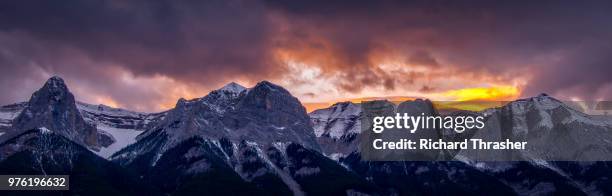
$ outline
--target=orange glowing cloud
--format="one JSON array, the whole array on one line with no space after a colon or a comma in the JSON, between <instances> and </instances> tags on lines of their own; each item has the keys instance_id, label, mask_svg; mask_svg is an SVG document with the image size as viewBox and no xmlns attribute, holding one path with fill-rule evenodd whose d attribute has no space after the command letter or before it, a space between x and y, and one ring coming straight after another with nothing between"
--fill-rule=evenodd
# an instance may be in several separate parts
<instances>
[{"instance_id":1,"label":"orange glowing cloud","mask_svg":"<svg viewBox=\"0 0 612 196\"><path fill-rule=\"evenodd\" d=\"M101 96L99 97L95 97L94 100L95 100L94 103L102 104L108 106L115 108L122 107L122 105L116 101L111 98L112 97L105 96Z\"/></svg>"}]
</instances>

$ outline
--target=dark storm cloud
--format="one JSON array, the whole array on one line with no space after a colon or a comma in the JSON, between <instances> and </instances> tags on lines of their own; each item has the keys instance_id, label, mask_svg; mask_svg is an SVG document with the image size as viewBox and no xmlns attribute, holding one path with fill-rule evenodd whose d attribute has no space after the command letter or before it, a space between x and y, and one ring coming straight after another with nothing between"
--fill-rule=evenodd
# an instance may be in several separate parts
<instances>
[{"instance_id":1,"label":"dark storm cloud","mask_svg":"<svg viewBox=\"0 0 612 196\"><path fill-rule=\"evenodd\" d=\"M2 82L2 92L13 91L11 83L18 83L30 78L40 85L42 76L32 76L33 70L39 69L48 74L55 74L82 79L73 81L75 84L94 83L88 87L95 89L116 89L110 95L122 101L148 95L139 95L135 92L124 94L120 91L129 91L119 85L112 85L116 78L105 69L111 65L118 66L138 76L150 76L163 75L188 84L205 85L213 85L240 77L261 79L273 76L281 70L270 61L269 39L272 34L261 3L251 1L84 1L71 0L67 1L0 1L0 35L4 42L12 42L0 46L3 52L0 56L2 70L2 80L12 82ZM23 94L19 92L20 96L2 96L2 103L13 102L23 98ZM30 90L37 87L27 86Z\"/></svg>"},{"instance_id":2,"label":"dark storm cloud","mask_svg":"<svg viewBox=\"0 0 612 196\"><path fill-rule=\"evenodd\" d=\"M60 74L83 91L106 95L126 105L141 104L142 109L157 103L141 103L168 95L164 90L147 90L143 87L130 86L117 79L122 70L137 77L166 77L186 85L201 88L209 88L237 78L250 81L280 78L287 71L276 55L280 51L321 68L324 75L334 75L340 78L335 85L344 91L357 92L368 86L376 86L391 90L407 86L418 80L419 73L413 73L401 79L378 66L378 60L388 53L402 55L406 63L429 65L435 69L458 68L464 71L490 74L508 80L516 76L533 75L527 87L527 97L542 92L565 96L588 95L612 96L611 84L612 60L608 54L612 47L612 7L610 2L532 1L306 1L108 1L89 0L45 1L0 1L0 91L5 92L0 98L2 104L18 101L28 96L50 74ZM432 85L431 89L442 89Z\"/></svg>"},{"instance_id":3,"label":"dark storm cloud","mask_svg":"<svg viewBox=\"0 0 612 196\"><path fill-rule=\"evenodd\" d=\"M237 73L245 70L255 72L266 68L265 60L268 55L266 45L269 34L263 9L259 4L245 1L100 1L63 1L59 2L35 1L2 2L0 6L4 11L0 12L1 28L5 31L19 31L44 40L50 40L52 45L48 47L67 45L82 50L95 60L120 63L137 74L165 74L184 77L191 80L217 76L224 73L210 73L213 67L218 72Z\"/></svg>"}]
</instances>

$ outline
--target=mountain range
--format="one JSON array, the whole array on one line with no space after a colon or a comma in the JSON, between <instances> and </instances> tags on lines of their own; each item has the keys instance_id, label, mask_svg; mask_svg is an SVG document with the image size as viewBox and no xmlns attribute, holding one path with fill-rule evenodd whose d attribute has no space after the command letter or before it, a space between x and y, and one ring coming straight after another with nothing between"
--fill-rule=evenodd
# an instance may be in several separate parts
<instances>
[{"instance_id":1,"label":"mountain range","mask_svg":"<svg viewBox=\"0 0 612 196\"><path fill-rule=\"evenodd\" d=\"M547 151L567 149L562 146L521 155L525 161L505 162L487 162L459 158L471 155L469 151L458 152L456 161L366 161L361 158L358 141L363 113L361 105L349 102L342 102L308 114L300 101L280 86L263 80L250 88L231 83L200 98L188 100L180 99L172 109L158 113L144 113L78 102L60 77L51 77L28 101L0 107L0 174L71 174L69 194L90 195L194 195L198 194L269 195L444 195L494 194L507 195L541 195L560 194L589 195L612 194L612 190L609 186L612 172L609 162L591 162L543 161L542 156L548 155ZM535 97L511 102L504 106L483 111L489 115L487 122L503 125L469 133L484 138L516 137L522 134L538 134L545 142L559 132L576 135L578 131L589 130L585 139L577 141L571 150L581 151L588 150L590 142L610 142L605 135L590 133L612 131L610 122L584 114L547 95ZM404 102L395 107L391 102L378 101L391 110L437 112L428 100L418 99ZM438 129L440 137L449 138L458 137ZM62 192L47 192L54 195Z\"/></svg>"}]
</instances>

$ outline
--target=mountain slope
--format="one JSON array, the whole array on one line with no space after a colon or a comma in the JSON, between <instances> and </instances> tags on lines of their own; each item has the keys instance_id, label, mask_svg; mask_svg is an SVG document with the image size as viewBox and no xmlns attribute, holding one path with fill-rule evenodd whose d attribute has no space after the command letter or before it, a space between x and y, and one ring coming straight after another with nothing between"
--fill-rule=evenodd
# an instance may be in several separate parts
<instances>
[{"instance_id":1,"label":"mountain slope","mask_svg":"<svg viewBox=\"0 0 612 196\"><path fill-rule=\"evenodd\" d=\"M316 110L310 113L309 115L311 119L317 140L321 146L324 153L332 158L336 159L340 156L347 155L356 150L359 144L357 140L357 137L361 131L361 108L359 105L349 102L340 102L342 103L337 103L328 108Z\"/></svg>"},{"instance_id":2,"label":"mountain slope","mask_svg":"<svg viewBox=\"0 0 612 196\"><path fill-rule=\"evenodd\" d=\"M62 135L43 127L38 129L28 130L13 138L0 144L0 174L5 175L70 175L70 191L55 191L45 192L41 191L31 192L3 192L3 194L14 195L26 195L30 194L37 195L46 194L53 195L63 194L76 195L110 195L114 194L127 195L157 195L156 191L152 187L142 183L130 172L104 159L99 157L86 148L70 140Z\"/></svg>"}]
</instances>

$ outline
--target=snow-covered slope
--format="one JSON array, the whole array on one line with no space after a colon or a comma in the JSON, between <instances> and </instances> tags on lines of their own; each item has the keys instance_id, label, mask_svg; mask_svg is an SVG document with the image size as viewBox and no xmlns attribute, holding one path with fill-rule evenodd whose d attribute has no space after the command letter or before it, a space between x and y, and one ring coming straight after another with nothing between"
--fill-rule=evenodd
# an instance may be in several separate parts
<instances>
[{"instance_id":1,"label":"snow-covered slope","mask_svg":"<svg viewBox=\"0 0 612 196\"><path fill-rule=\"evenodd\" d=\"M0 106L0 136L2 136L12 125L12 123L13 119L17 117L25 107L27 104L27 102L21 102L23 103L18 103L4 106Z\"/></svg>"},{"instance_id":2,"label":"snow-covered slope","mask_svg":"<svg viewBox=\"0 0 612 196\"><path fill-rule=\"evenodd\" d=\"M349 102L341 102L335 104L328 108L316 110L309 114L318 141L321 145L323 152L332 158L337 160L340 156L344 156L357 149L356 137L361 131L361 107L357 104Z\"/></svg>"},{"instance_id":3,"label":"snow-covered slope","mask_svg":"<svg viewBox=\"0 0 612 196\"><path fill-rule=\"evenodd\" d=\"M136 137L146 129L164 118L166 114L165 112L157 113L148 113L136 112L118 108L114 108L104 105L95 105L79 102L78 101L77 106L85 121L95 126L98 130L98 131L111 136L114 140L110 146L100 148L100 151L93 151L97 154L105 158L109 158L112 154L133 143L136 142Z\"/></svg>"},{"instance_id":4,"label":"snow-covered slope","mask_svg":"<svg viewBox=\"0 0 612 196\"><path fill-rule=\"evenodd\" d=\"M309 115L313 123L313 127L315 131L315 135L318 137L324 136L332 138L337 139L348 134L356 134L360 132L360 123L359 118L361 113L361 109L359 105L349 102L341 102L335 104L328 108L316 110L310 113Z\"/></svg>"},{"instance_id":5,"label":"snow-covered slope","mask_svg":"<svg viewBox=\"0 0 612 196\"><path fill-rule=\"evenodd\" d=\"M612 168L607 162L592 162L588 160L597 160L608 159L612 153L610 148L612 139L612 127L609 123L608 119L596 118L581 112L548 95L543 94L539 96L514 101L502 107L488 110L484 112L488 115L485 128L474 133L473 137L494 140L509 138L528 138L530 148L511 155L491 152L484 154L465 149L459 153L460 160L498 177L513 187L517 192L526 194L536 191L533 185L551 186L552 180L566 182L583 192L590 195L608 194L612 193L607 184L612 176L609 172ZM555 179L539 180L532 176L519 178L513 177L507 177L519 172L528 172L526 168L536 169L557 177ZM517 160L525 160L521 162L497 162L475 161L464 158L478 156L482 159L497 159L502 156L513 157ZM553 190L561 190L558 184L552 186ZM557 161L544 161L546 160L559 160Z\"/></svg>"},{"instance_id":6,"label":"snow-covered slope","mask_svg":"<svg viewBox=\"0 0 612 196\"><path fill-rule=\"evenodd\" d=\"M524 139L529 142L529 148L522 150L520 154L505 152L478 154L475 150L464 150L459 153L462 157L480 157L480 160L500 160L499 157L512 157L517 160L550 160L567 161L576 160L589 161L610 159L611 149L604 146L612 146L612 126L605 120L594 118L571 107L558 100L544 94L539 96L530 98L513 101L503 107L486 110L487 117L484 128L480 130L474 130L472 137L485 139L491 141L501 141L507 139Z\"/></svg>"},{"instance_id":7,"label":"snow-covered slope","mask_svg":"<svg viewBox=\"0 0 612 196\"><path fill-rule=\"evenodd\" d=\"M130 129L143 131L149 126L155 122L161 120L165 116L165 112L157 113L147 113L130 111L125 109L115 108L108 106L102 104L98 105L89 104L81 102L77 102L77 107L85 120L89 123L105 127L111 127L123 129Z\"/></svg>"}]
</instances>

